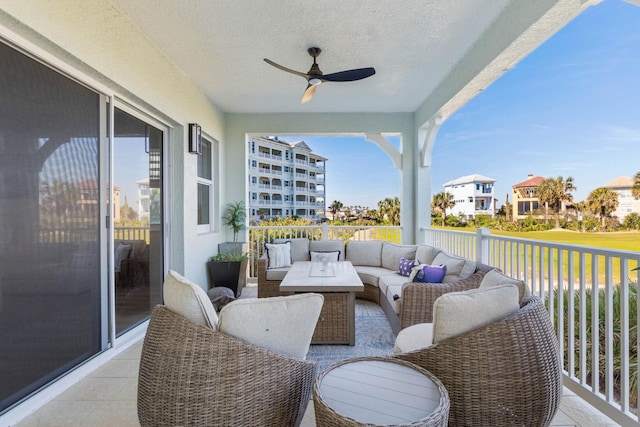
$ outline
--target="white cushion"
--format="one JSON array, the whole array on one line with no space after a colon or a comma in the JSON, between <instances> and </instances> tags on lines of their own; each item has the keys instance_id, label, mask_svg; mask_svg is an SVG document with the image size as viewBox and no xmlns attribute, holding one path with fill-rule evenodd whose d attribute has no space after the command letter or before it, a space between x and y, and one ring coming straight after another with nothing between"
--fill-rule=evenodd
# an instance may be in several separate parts
<instances>
[{"instance_id":1,"label":"white cushion","mask_svg":"<svg viewBox=\"0 0 640 427\"><path fill-rule=\"evenodd\" d=\"M309 251L310 260L313 262L338 262L340 254L340 251Z\"/></svg>"},{"instance_id":2,"label":"white cushion","mask_svg":"<svg viewBox=\"0 0 640 427\"><path fill-rule=\"evenodd\" d=\"M268 269L266 272L266 279L271 281L275 281L277 280L282 281L290 269L290 266L286 267L272 269Z\"/></svg>"},{"instance_id":3,"label":"white cushion","mask_svg":"<svg viewBox=\"0 0 640 427\"><path fill-rule=\"evenodd\" d=\"M433 323L422 323L418 324L415 324L401 330L396 337L394 349L394 353L404 353L431 346L433 343Z\"/></svg>"},{"instance_id":4,"label":"white cushion","mask_svg":"<svg viewBox=\"0 0 640 427\"><path fill-rule=\"evenodd\" d=\"M380 277L378 283L378 287L384 292L391 286L396 286L401 287L403 284L408 282L408 278L400 275L396 273L392 274L387 274Z\"/></svg>"},{"instance_id":5,"label":"white cushion","mask_svg":"<svg viewBox=\"0 0 640 427\"><path fill-rule=\"evenodd\" d=\"M346 247L346 260L351 261L352 265L382 267L382 241L375 240L373 241L349 241ZM393 269L393 270L397 270L397 262Z\"/></svg>"},{"instance_id":6,"label":"white cushion","mask_svg":"<svg viewBox=\"0 0 640 427\"><path fill-rule=\"evenodd\" d=\"M381 255L381 267L393 270L397 270L401 257L412 260L415 259L416 249L416 245L400 245L384 241L383 243Z\"/></svg>"},{"instance_id":7,"label":"white cushion","mask_svg":"<svg viewBox=\"0 0 640 427\"><path fill-rule=\"evenodd\" d=\"M519 308L518 289L515 285L501 285L483 289L474 289L467 291L446 293L435 300L433 308L433 342L437 343L482 327L516 312Z\"/></svg>"},{"instance_id":8,"label":"white cushion","mask_svg":"<svg viewBox=\"0 0 640 427\"><path fill-rule=\"evenodd\" d=\"M426 245L418 245L416 251L415 258L419 263L433 265L433 261L436 255L440 253L441 250L432 246Z\"/></svg>"},{"instance_id":9,"label":"white cushion","mask_svg":"<svg viewBox=\"0 0 640 427\"><path fill-rule=\"evenodd\" d=\"M205 326L216 329L218 325L218 317L212 304L206 292L200 287L171 269L164 280L163 291L164 303L167 308L193 322Z\"/></svg>"},{"instance_id":10,"label":"white cushion","mask_svg":"<svg viewBox=\"0 0 640 427\"><path fill-rule=\"evenodd\" d=\"M394 271L386 269L379 267L368 266L354 265L354 268L358 274L362 282L368 284L378 287L379 285L379 278L385 275L393 274Z\"/></svg>"},{"instance_id":11,"label":"white cushion","mask_svg":"<svg viewBox=\"0 0 640 427\"><path fill-rule=\"evenodd\" d=\"M528 287L524 281L520 280L504 275L496 269L492 269L486 273L481 282L478 288L487 288L500 285L511 284L517 286L519 291L519 302L521 303L524 298L530 295L530 291Z\"/></svg>"},{"instance_id":12,"label":"white cushion","mask_svg":"<svg viewBox=\"0 0 640 427\"><path fill-rule=\"evenodd\" d=\"M265 247L267 252L268 262L268 269L286 267L291 265L291 243L292 242L288 241L283 243L265 243Z\"/></svg>"},{"instance_id":13,"label":"white cushion","mask_svg":"<svg viewBox=\"0 0 640 427\"><path fill-rule=\"evenodd\" d=\"M121 266L121 262L129 257L132 250L132 246L125 244L118 244L114 252L114 270L119 273Z\"/></svg>"},{"instance_id":14,"label":"white cushion","mask_svg":"<svg viewBox=\"0 0 640 427\"><path fill-rule=\"evenodd\" d=\"M309 251L315 251L319 252L328 251L340 251L339 261L345 261L345 244L343 240L313 240L309 242Z\"/></svg>"},{"instance_id":15,"label":"white cushion","mask_svg":"<svg viewBox=\"0 0 640 427\"><path fill-rule=\"evenodd\" d=\"M446 265L447 271L442 283L448 283L471 276L475 272L476 266L476 262L465 258L458 257L442 252L433 259L432 265Z\"/></svg>"},{"instance_id":16,"label":"white cushion","mask_svg":"<svg viewBox=\"0 0 640 427\"><path fill-rule=\"evenodd\" d=\"M323 295L312 293L306 293L289 296L253 299L242 299L236 300L223 307L219 316L219 330L223 333L230 335L281 354L287 355L300 359L305 359L324 300Z\"/></svg>"},{"instance_id":17,"label":"white cushion","mask_svg":"<svg viewBox=\"0 0 640 427\"><path fill-rule=\"evenodd\" d=\"M302 261L309 261L309 240L306 238L293 238L291 239L274 239L273 243L283 243L290 242L290 250L291 262Z\"/></svg>"}]
</instances>

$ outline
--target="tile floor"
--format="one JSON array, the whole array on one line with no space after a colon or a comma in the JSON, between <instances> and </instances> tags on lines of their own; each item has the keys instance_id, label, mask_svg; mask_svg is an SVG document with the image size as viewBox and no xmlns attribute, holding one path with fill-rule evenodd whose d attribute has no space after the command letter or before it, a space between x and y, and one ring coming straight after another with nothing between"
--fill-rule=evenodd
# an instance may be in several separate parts
<instances>
[{"instance_id":1,"label":"tile floor","mask_svg":"<svg viewBox=\"0 0 640 427\"><path fill-rule=\"evenodd\" d=\"M128 349L58 396L43 407L17 424L16 427L55 426L64 426L75 427L80 426L107 427L118 426L122 427L139 426L136 409L136 395L138 362L143 341L139 341ZM582 427L601 426L614 426L618 425L594 409L580 398L565 389L560 409L551 426L578 426ZM302 422L302 427L312 427L316 424L311 403Z\"/></svg>"},{"instance_id":2,"label":"tile floor","mask_svg":"<svg viewBox=\"0 0 640 427\"><path fill-rule=\"evenodd\" d=\"M33 427L37 426L74 427L82 426L107 427L117 426L121 427L138 426L136 403L138 365L143 340L140 340L79 382L21 421L14 427ZM597 411L589 404L565 388L560 408L551 425L555 427L566 426L590 427L601 426L615 426L619 425ZM315 420L312 402L306 412L302 423L302 427L315 427ZM248 298L254 297L254 289L246 288L241 297Z\"/></svg>"}]
</instances>

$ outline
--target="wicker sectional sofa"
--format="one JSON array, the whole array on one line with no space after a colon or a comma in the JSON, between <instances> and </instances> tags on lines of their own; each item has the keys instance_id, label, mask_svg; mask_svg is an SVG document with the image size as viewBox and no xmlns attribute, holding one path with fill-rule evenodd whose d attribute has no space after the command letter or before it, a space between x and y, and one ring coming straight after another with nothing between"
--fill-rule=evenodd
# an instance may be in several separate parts
<instances>
[{"instance_id":1,"label":"wicker sectional sofa","mask_svg":"<svg viewBox=\"0 0 640 427\"><path fill-rule=\"evenodd\" d=\"M310 260L310 252L340 251L339 261L350 261L353 265L364 285L364 290L358 297L378 303L383 309L396 335L403 328L418 323L427 323L432 321L432 309L435 299L446 292L461 291L478 287L483 277L492 267L445 253L439 249L428 245L400 245L384 241L350 241L346 244L340 240L309 241L305 238L275 240L274 243L283 243L290 240L292 262ZM397 273L401 257L418 260L421 264L445 263L450 271L441 283L409 282L409 278ZM258 297L267 297L287 295L279 291L279 285L288 271L288 267L268 269L269 260L266 252L258 261Z\"/></svg>"}]
</instances>

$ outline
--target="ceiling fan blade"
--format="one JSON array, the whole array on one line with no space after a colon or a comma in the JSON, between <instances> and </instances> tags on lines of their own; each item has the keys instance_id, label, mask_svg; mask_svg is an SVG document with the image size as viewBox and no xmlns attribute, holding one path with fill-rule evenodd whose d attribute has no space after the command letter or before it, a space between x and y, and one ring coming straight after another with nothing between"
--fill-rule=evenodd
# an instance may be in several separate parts
<instances>
[{"instance_id":1,"label":"ceiling fan blade","mask_svg":"<svg viewBox=\"0 0 640 427\"><path fill-rule=\"evenodd\" d=\"M340 82L345 82L359 80L369 77L375 74L375 69L371 67L366 68L354 69L351 70L343 71L330 74L326 74L320 77L323 81Z\"/></svg>"},{"instance_id":2,"label":"ceiling fan blade","mask_svg":"<svg viewBox=\"0 0 640 427\"><path fill-rule=\"evenodd\" d=\"M315 93L317 85L313 85L309 84L306 89L303 95L301 102L301 104L303 104L311 100L313 97Z\"/></svg>"},{"instance_id":3,"label":"ceiling fan blade","mask_svg":"<svg viewBox=\"0 0 640 427\"><path fill-rule=\"evenodd\" d=\"M264 57L264 61L273 66L279 69L293 74L298 75L308 80L309 76L309 75L305 73L294 70L288 68L278 64Z\"/></svg>"}]
</instances>

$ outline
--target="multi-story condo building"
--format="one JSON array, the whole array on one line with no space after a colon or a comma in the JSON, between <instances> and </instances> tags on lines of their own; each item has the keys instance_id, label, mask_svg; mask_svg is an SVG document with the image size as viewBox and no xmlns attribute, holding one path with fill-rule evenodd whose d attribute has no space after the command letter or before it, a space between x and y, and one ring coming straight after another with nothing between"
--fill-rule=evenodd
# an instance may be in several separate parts
<instances>
[{"instance_id":1,"label":"multi-story condo building","mask_svg":"<svg viewBox=\"0 0 640 427\"><path fill-rule=\"evenodd\" d=\"M611 214L617 217L622 222L628 214L633 212L640 213L640 200L636 200L632 195L632 189L634 182L633 178L625 176L621 176L602 186L610 189L618 194L618 208Z\"/></svg>"},{"instance_id":2,"label":"multi-story condo building","mask_svg":"<svg viewBox=\"0 0 640 427\"><path fill-rule=\"evenodd\" d=\"M540 176L533 176L533 174L529 174L528 179L512 186L513 192L513 221L524 218L537 212L544 207L539 201L538 194L538 188L545 178Z\"/></svg>"},{"instance_id":3,"label":"multi-story condo building","mask_svg":"<svg viewBox=\"0 0 640 427\"><path fill-rule=\"evenodd\" d=\"M280 140L276 137L255 137L248 141L249 218L254 221L280 217L297 216L317 220L321 219L320 211L324 216L326 206L325 175L325 164L328 159L313 153L311 148L302 141L290 142Z\"/></svg>"},{"instance_id":4,"label":"multi-story condo building","mask_svg":"<svg viewBox=\"0 0 640 427\"><path fill-rule=\"evenodd\" d=\"M451 194L455 203L454 212L463 214L466 218L471 219L478 215L489 215L493 218L495 211L494 184L496 180L488 177L477 174L465 176L449 181L444 184L445 191Z\"/></svg>"}]
</instances>

